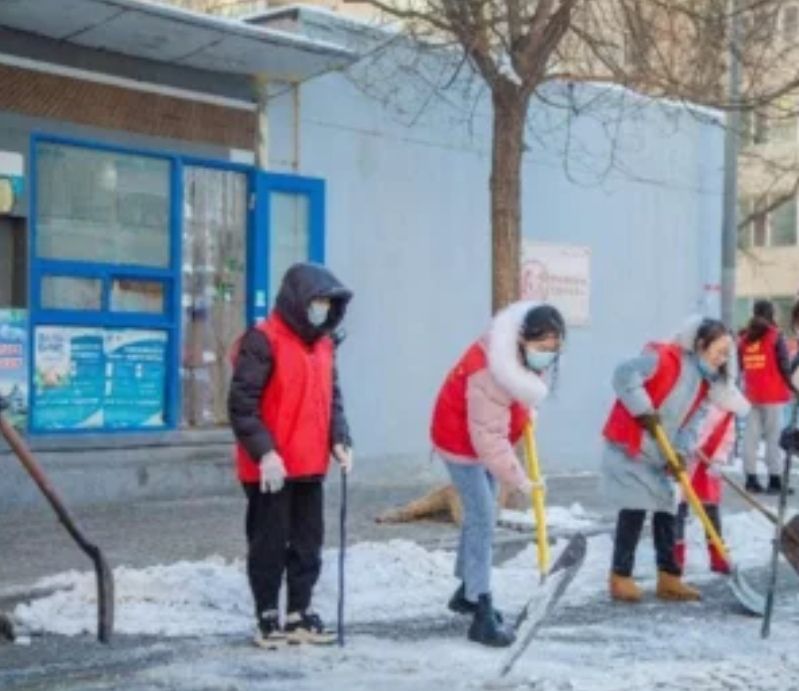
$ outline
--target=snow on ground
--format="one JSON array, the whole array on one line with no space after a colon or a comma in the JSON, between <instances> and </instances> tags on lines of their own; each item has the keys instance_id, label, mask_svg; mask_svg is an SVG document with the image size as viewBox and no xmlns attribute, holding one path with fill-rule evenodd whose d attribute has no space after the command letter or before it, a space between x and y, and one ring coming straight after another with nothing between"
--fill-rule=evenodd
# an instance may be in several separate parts
<instances>
[{"instance_id":1,"label":"snow on ground","mask_svg":"<svg viewBox=\"0 0 799 691\"><path fill-rule=\"evenodd\" d=\"M249 598L243 564L217 558L138 569L116 568L117 631L170 637L230 635L196 659L175 661L150 673L179 689L189 679L205 688L262 688L247 675L265 664L267 688L403 688L531 688L548 691L676 690L757 689L780 691L799 688L799 662L793 662L799 617L799 598L795 588L782 600L772 639L760 641L758 620L737 616L709 597L707 602L679 605L658 603L653 596L655 573L652 541L646 536L639 547L636 575L646 594L646 601L636 607L609 604L605 595L612 538L606 533L590 538L585 563L567 592L552 624L543 630L510 677L501 684L495 678L506 653L470 644L464 639L468 621L447 613L445 603L457 583L451 574L453 554L429 551L409 541L356 544L347 551L347 622L355 628L345 649L288 649L268 656L243 643L252 628ZM70 573L46 579L54 594L18 607L14 615L26 629L71 635L94 630L94 575ZM772 527L754 512L725 516L725 536L737 563L745 568L761 566L768 561ZM497 603L512 615L538 590L534 548L530 547L494 571L494 587ZM707 571L704 537L697 521L690 522L687 578L718 594L719 579ZM315 604L331 624L335 622L337 552L328 550ZM575 507L559 510L575 519ZM565 542L559 541L552 553L557 554ZM236 678L251 680L236 686Z\"/></svg>"},{"instance_id":2,"label":"snow on ground","mask_svg":"<svg viewBox=\"0 0 799 691\"><path fill-rule=\"evenodd\" d=\"M599 516L585 511L581 504L575 503L568 508L557 506L547 507L547 526L550 531L571 532L585 530L595 527L600 518ZM531 509L523 511L504 509L500 513L498 520L500 525L517 529L533 528L535 524L535 519Z\"/></svg>"}]
</instances>

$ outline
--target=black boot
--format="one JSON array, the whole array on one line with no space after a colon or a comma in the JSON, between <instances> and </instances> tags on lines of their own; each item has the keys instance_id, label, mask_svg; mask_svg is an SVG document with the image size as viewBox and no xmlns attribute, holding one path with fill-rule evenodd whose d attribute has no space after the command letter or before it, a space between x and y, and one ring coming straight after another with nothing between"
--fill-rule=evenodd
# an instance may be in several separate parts
<instances>
[{"instance_id":1,"label":"black boot","mask_svg":"<svg viewBox=\"0 0 799 691\"><path fill-rule=\"evenodd\" d=\"M11 621L4 613L0 612L0 644L7 642L14 642L15 638L14 631Z\"/></svg>"},{"instance_id":2,"label":"black boot","mask_svg":"<svg viewBox=\"0 0 799 691\"><path fill-rule=\"evenodd\" d=\"M745 488L748 492L756 494L762 493L765 491L763 487L755 474L747 474Z\"/></svg>"},{"instance_id":3,"label":"black boot","mask_svg":"<svg viewBox=\"0 0 799 691\"><path fill-rule=\"evenodd\" d=\"M770 475L769 480L767 491L768 494L777 495L781 494L782 488L782 479L780 475ZM793 495L794 491L792 488L788 487L787 491L787 495Z\"/></svg>"},{"instance_id":4,"label":"black boot","mask_svg":"<svg viewBox=\"0 0 799 691\"><path fill-rule=\"evenodd\" d=\"M465 615L469 614L473 615L477 610L477 603L468 600L465 595L465 585L463 581L448 602L448 609L455 613ZM502 613L495 609L494 615L498 623L503 623L504 619Z\"/></svg>"},{"instance_id":5,"label":"black boot","mask_svg":"<svg viewBox=\"0 0 799 691\"><path fill-rule=\"evenodd\" d=\"M453 612L459 614L474 614L477 609L477 604L468 600L465 595L465 586L462 582L448 602L448 608Z\"/></svg>"},{"instance_id":6,"label":"black boot","mask_svg":"<svg viewBox=\"0 0 799 691\"><path fill-rule=\"evenodd\" d=\"M468 633L469 640L491 647L508 647L515 641L515 635L509 627L498 621L495 615L490 594L479 595L476 612Z\"/></svg>"}]
</instances>

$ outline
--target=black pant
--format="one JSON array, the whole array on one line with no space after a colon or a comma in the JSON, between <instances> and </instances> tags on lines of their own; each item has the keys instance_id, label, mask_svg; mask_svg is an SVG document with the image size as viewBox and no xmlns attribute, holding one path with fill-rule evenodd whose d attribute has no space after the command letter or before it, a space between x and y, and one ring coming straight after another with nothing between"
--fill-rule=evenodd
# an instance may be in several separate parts
<instances>
[{"instance_id":1,"label":"black pant","mask_svg":"<svg viewBox=\"0 0 799 691\"><path fill-rule=\"evenodd\" d=\"M615 574L625 577L630 577L633 571L636 551L646 517L646 511L626 509L619 511L616 528L612 569ZM675 532L675 516L665 512L655 512L653 516L653 536L658 570L674 575L680 575L681 571L674 558Z\"/></svg>"},{"instance_id":2,"label":"black pant","mask_svg":"<svg viewBox=\"0 0 799 691\"><path fill-rule=\"evenodd\" d=\"M685 502L681 502L678 507L675 528L676 539L683 542L685 538L685 525L688 514L688 504ZM720 536L722 531L720 512L718 504L703 504L706 514Z\"/></svg>"},{"instance_id":3,"label":"black pant","mask_svg":"<svg viewBox=\"0 0 799 691\"><path fill-rule=\"evenodd\" d=\"M248 500L246 519L246 532L248 543L248 576L256 608L256 615L278 608L278 596L284 572L286 573L288 594L288 613L302 611L309 607L313 590L321 570L321 553L324 531L323 504L323 486L321 480L288 482L279 493L261 493L258 484L243 484Z\"/></svg>"}]
</instances>

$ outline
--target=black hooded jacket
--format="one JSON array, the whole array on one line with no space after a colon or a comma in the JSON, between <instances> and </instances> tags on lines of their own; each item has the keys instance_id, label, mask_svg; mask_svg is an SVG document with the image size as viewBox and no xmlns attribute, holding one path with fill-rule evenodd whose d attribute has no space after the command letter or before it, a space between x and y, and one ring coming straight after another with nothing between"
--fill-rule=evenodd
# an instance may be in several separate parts
<instances>
[{"instance_id":1,"label":"black hooded jacket","mask_svg":"<svg viewBox=\"0 0 799 691\"><path fill-rule=\"evenodd\" d=\"M352 294L324 267L314 264L295 264L286 272L273 309L293 331L309 346L324 336L330 336L342 321ZM234 434L253 460L258 461L274 448L273 437L261 418L260 403L264 389L268 386L274 366L273 351L265 334L257 328L250 328L242 338L234 369L228 400L229 417ZM330 445L339 444L352 445L338 381L337 367L333 366L333 390ZM311 300L325 297L332 302L328 318L321 327L315 327L308 320L307 313Z\"/></svg>"}]
</instances>

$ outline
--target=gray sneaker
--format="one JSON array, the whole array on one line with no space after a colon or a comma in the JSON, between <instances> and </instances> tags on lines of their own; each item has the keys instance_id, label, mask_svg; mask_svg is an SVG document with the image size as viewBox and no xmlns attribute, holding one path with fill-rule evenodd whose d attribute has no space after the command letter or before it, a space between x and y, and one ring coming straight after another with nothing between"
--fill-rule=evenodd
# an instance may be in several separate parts
<instances>
[{"instance_id":1,"label":"gray sneaker","mask_svg":"<svg viewBox=\"0 0 799 691\"><path fill-rule=\"evenodd\" d=\"M286 642L286 635L280 626L278 612L274 610L262 613L259 618L256 633L254 639L254 644L258 647L269 650L275 650Z\"/></svg>"},{"instance_id":2,"label":"gray sneaker","mask_svg":"<svg viewBox=\"0 0 799 691\"><path fill-rule=\"evenodd\" d=\"M326 629L320 617L309 609L303 612L294 612L289 614L286 620L285 633L288 643L294 645L304 644L327 645L333 644L336 638L334 633Z\"/></svg>"}]
</instances>

